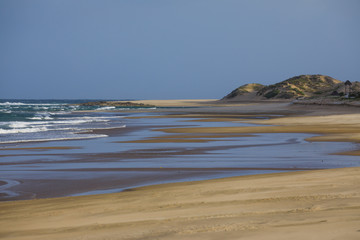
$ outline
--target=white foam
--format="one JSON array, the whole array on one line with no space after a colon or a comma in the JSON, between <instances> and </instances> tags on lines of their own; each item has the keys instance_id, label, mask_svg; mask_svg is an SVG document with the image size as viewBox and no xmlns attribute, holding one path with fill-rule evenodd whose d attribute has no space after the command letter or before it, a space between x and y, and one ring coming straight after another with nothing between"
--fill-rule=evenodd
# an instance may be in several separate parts
<instances>
[{"instance_id":1,"label":"white foam","mask_svg":"<svg viewBox=\"0 0 360 240\"><path fill-rule=\"evenodd\" d=\"M91 119L80 119L76 120L72 120L58 121L52 121L50 122L54 124L71 125L79 125L79 124L95 122L95 120ZM105 122L110 120L97 120L100 122Z\"/></svg>"},{"instance_id":2,"label":"white foam","mask_svg":"<svg viewBox=\"0 0 360 240\"><path fill-rule=\"evenodd\" d=\"M6 134L27 133L31 133L48 131L53 130L79 130L76 128L71 128L67 127L65 128L60 126L69 125L73 125L68 123L70 122L64 121L65 124L61 124L57 126L51 123L57 122L55 121L46 121L26 122L17 121L15 122L5 122L1 125L6 126L7 126L7 129L0 129L0 134Z\"/></svg>"},{"instance_id":3,"label":"white foam","mask_svg":"<svg viewBox=\"0 0 360 240\"><path fill-rule=\"evenodd\" d=\"M12 111L7 109L0 109L0 112L6 113L10 114L8 113L12 113Z\"/></svg>"},{"instance_id":4,"label":"white foam","mask_svg":"<svg viewBox=\"0 0 360 240\"><path fill-rule=\"evenodd\" d=\"M95 110L101 111L102 110L109 110L117 108L114 106L107 106L105 107L101 107Z\"/></svg>"},{"instance_id":5,"label":"white foam","mask_svg":"<svg viewBox=\"0 0 360 240\"><path fill-rule=\"evenodd\" d=\"M16 122L9 122L10 125L9 126L13 128L26 127L33 125L42 125L46 126L65 125L77 125L85 123L98 122L106 122L110 120L101 119L95 120L97 119L86 119L80 118L72 120L71 121L69 117L69 120L64 120L44 121L21 122L20 121ZM46 118L40 119L40 118L37 120L47 120ZM48 119L51 120L52 118Z\"/></svg>"},{"instance_id":6,"label":"white foam","mask_svg":"<svg viewBox=\"0 0 360 240\"><path fill-rule=\"evenodd\" d=\"M83 136L77 135L79 136L74 135L74 137L60 138L54 138L34 139L18 140L0 141L0 143L12 143L29 142L33 142L50 141L54 141L71 140L75 140L88 139L97 138L108 137L108 135L102 134L97 134L95 135L91 135L87 136L81 135Z\"/></svg>"},{"instance_id":7,"label":"white foam","mask_svg":"<svg viewBox=\"0 0 360 240\"><path fill-rule=\"evenodd\" d=\"M29 117L26 119L33 120L52 120L53 118L49 116L45 115L47 116L41 116Z\"/></svg>"},{"instance_id":8,"label":"white foam","mask_svg":"<svg viewBox=\"0 0 360 240\"><path fill-rule=\"evenodd\" d=\"M126 125L121 125L122 121L116 119L124 118L124 116L109 116L97 114L84 114L90 116L81 116L77 114L71 114L82 107L76 105L72 105L55 103L41 103L13 102L9 101L7 102L0 103L0 113L11 113L11 109L14 113L20 112L20 117L25 120L16 121L0 122L0 143L32 142L41 141L54 141L61 140L82 139L103 137L107 137L107 135L94 134L75 134L79 132L85 133L95 129L105 129L126 127ZM102 111L115 109L115 106L109 106L107 107L101 107L96 110ZM114 126L118 124L122 126Z\"/></svg>"},{"instance_id":9,"label":"white foam","mask_svg":"<svg viewBox=\"0 0 360 240\"><path fill-rule=\"evenodd\" d=\"M124 118L124 116L97 116L95 117L85 116L83 117L60 117L59 119L65 120L78 119L88 119L88 120L92 119L96 120L97 119L102 120L100 119L105 119L105 120L109 119Z\"/></svg>"},{"instance_id":10,"label":"white foam","mask_svg":"<svg viewBox=\"0 0 360 240\"><path fill-rule=\"evenodd\" d=\"M6 102L4 103L0 103L0 105L5 105L3 106L8 105L26 105L24 103L18 102Z\"/></svg>"},{"instance_id":11,"label":"white foam","mask_svg":"<svg viewBox=\"0 0 360 240\"><path fill-rule=\"evenodd\" d=\"M14 121L16 122L9 122L9 127L12 128L26 128L32 123L26 122Z\"/></svg>"},{"instance_id":12,"label":"white foam","mask_svg":"<svg viewBox=\"0 0 360 240\"><path fill-rule=\"evenodd\" d=\"M11 105L15 106L19 106L23 105L30 106L30 105L37 106L58 106L65 105L67 104L53 103L30 103L14 102L7 102L3 103L0 103L0 105L5 106L10 106L8 105L13 106Z\"/></svg>"},{"instance_id":13,"label":"white foam","mask_svg":"<svg viewBox=\"0 0 360 240\"><path fill-rule=\"evenodd\" d=\"M25 133L31 133L44 131L48 131L48 128L44 127L41 127L37 128L22 128L6 129L0 129L0 134L8 134Z\"/></svg>"},{"instance_id":14,"label":"white foam","mask_svg":"<svg viewBox=\"0 0 360 240\"><path fill-rule=\"evenodd\" d=\"M40 117L29 117L26 119L33 120L41 120L44 118Z\"/></svg>"},{"instance_id":15,"label":"white foam","mask_svg":"<svg viewBox=\"0 0 360 240\"><path fill-rule=\"evenodd\" d=\"M8 134L27 133L31 133L49 131L79 131L82 124L88 123L99 122L110 122L109 118L115 118L113 117L87 117L69 118L65 118L60 120L50 121L43 121L46 120L50 120L53 118L47 117L42 117L34 117L28 118L34 120L40 120L38 121L32 121L28 122L20 121L6 122L0 123L0 126L5 127L5 129L0 129L0 134ZM107 127L98 127L94 128L85 126L82 130L103 129ZM126 127L126 125L123 125L119 127Z\"/></svg>"},{"instance_id":16,"label":"white foam","mask_svg":"<svg viewBox=\"0 0 360 240\"><path fill-rule=\"evenodd\" d=\"M0 129L0 134L28 133L52 130L60 130L77 129L75 128L64 128L64 126L72 126L76 125L76 126L87 123L98 122L108 122L111 120L106 117L88 117L68 118L64 118L59 120L55 120L48 116L34 116L27 119L34 120L39 120L37 121L33 121L27 122L23 121L3 122L0 125L5 126L11 129ZM49 121L43 121L47 119Z\"/></svg>"}]
</instances>

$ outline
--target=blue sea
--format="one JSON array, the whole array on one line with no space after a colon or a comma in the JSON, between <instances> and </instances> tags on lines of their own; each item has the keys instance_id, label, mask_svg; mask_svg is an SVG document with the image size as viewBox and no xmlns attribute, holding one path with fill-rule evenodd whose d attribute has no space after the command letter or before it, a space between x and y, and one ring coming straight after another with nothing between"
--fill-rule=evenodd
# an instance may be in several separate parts
<instances>
[{"instance_id":1,"label":"blue sea","mask_svg":"<svg viewBox=\"0 0 360 240\"><path fill-rule=\"evenodd\" d=\"M11 143L22 142L79 139L106 137L106 135L86 133L94 129L102 129L126 127L121 119L124 116L114 113L106 113L107 111L116 110L126 110L130 108L118 107L82 106L75 104L99 100L26 100L20 99L18 100L4 99L0 101L0 143Z\"/></svg>"}]
</instances>

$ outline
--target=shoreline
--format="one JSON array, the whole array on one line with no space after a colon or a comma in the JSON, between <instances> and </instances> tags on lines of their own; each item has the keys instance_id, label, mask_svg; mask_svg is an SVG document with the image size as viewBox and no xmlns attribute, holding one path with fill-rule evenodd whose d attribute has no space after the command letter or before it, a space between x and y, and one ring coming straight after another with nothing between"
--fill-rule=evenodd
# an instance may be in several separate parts
<instances>
[{"instance_id":1,"label":"shoreline","mask_svg":"<svg viewBox=\"0 0 360 240\"><path fill-rule=\"evenodd\" d=\"M119 193L72 197L5 202L0 202L0 234L3 239L74 239L88 237L95 239L106 239L110 238L123 239L204 239L215 238L238 239L242 237L249 239L302 239L316 236L316 239L357 239L360 235L359 227L360 217L360 191L357 187L360 182L360 167L339 169L304 171L288 173L278 173L235 177L193 182L163 184L137 188Z\"/></svg>"},{"instance_id":2,"label":"shoreline","mask_svg":"<svg viewBox=\"0 0 360 240\"><path fill-rule=\"evenodd\" d=\"M236 154L244 154L242 148L234 144L243 140L257 140L265 133L314 133L322 135L304 139L311 142L336 141L358 142L360 138L360 113L338 108L334 109L304 108L283 103L255 104L247 105L198 108L155 112L151 116L136 118L141 121L153 118L155 125L140 127L141 131L150 131L148 136L140 135L130 140L110 143L127 145L139 144L142 148L116 152L77 154L73 153L66 155L66 151L79 151L83 149L79 146L35 147L18 147L10 152L24 151L25 156L29 153L44 157L54 151L58 151L57 156L68 158L64 163L88 163L85 169L54 169L51 174L58 172L91 175L93 179L89 181L78 181L75 185L85 187L92 184L88 191L102 194L82 196L38 199L0 202L0 236L4 239L79 239L83 238L102 239L204 239L215 238L238 239L242 237L249 239L299 239L310 238L316 235L318 239L358 239L360 235L360 189L360 167L339 168L319 170L285 167L279 163L282 167L243 167L223 166L221 161L217 167L200 168L182 167L175 168L156 164L153 168L103 166L90 168L91 164L102 164L98 160L109 162L125 160L131 162L137 159L176 159L180 156L201 156L208 159L212 154L203 155L209 151L228 151L233 148L241 150L233 152L236 161ZM136 188L126 187L119 193L106 193L107 189L111 192L116 186L121 189L119 175L135 172L142 172L154 174L141 177L145 182L162 173L166 178L171 177L176 183L162 183L161 178L157 180L159 184ZM13 188L22 191L31 187L58 186L57 190L50 188L48 194L54 191L68 191L74 184L71 180L64 182L53 180L44 182L42 179L18 185ZM222 178L222 172L253 171L260 170L267 171L285 171L287 172L248 175ZM132 129L105 130L111 136L123 136L137 131L139 126L132 126ZM359 147L355 144L355 150L331 155L326 158L341 159L342 155L351 154L357 157ZM162 125L162 121L173 118L187 123L182 126ZM300 140L285 138L278 140L278 146L296 143ZM216 144L218 140L220 145L206 145L189 150L185 145L181 148L179 144ZM257 126L226 126L232 122L257 124ZM201 174L214 173L211 180L201 180ZM135 177L127 181L133 181L133 186L143 186ZM210 124L206 127L193 127L192 123ZM183 175L196 180L187 181L180 180ZM263 157L271 159L272 152L264 153ZM285 156L284 161L291 163L294 159ZM106 179L101 175L111 172ZM229 145L229 137L235 143ZM165 143L170 145L154 148ZM32 163L42 164L40 160ZM304 161L304 166L311 166ZM228 144L222 147L221 142ZM103 130L95 130L100 134ZM221 122L225 126L218 126Z\"/></svg>"},{"instance_id":3,"label":"shoreline","mask_svg":"<svg viewBox=\"0 0 360 240\"><path fill-rule=\"evenodd\" d=\"M314 142L335 142L336 146L339 139L343 142L357 142L359 138L354 132L358 131L357 123L360 118L357 113L342 115L329 115L329 110L316 111L316 115L311 113L312 109L295 109L298 113L294 114L292 105L288 103L270 103L266 104L257 103L236 105L236 112L233 106L212 107L161 111L152 110L151 114L127 113L123 119L135 120L140 121L141 125L130 125L125 128L107 129L96 129L88 133L105 134L109 137L102 140L91 139L80 142L72 141L66 141L56 144L49 142L15 146L0 149L0 157L11 158L22 158L30 160L16 162L6 161L1 163L5 168L20 166L42 165L47 162L35 159L47 158L64 159L47 169L49 176L55 174L67 176L63 181L49 178L45 180L28 178L23 181L9 176L9 180L16 180L23 183L11 189L21 193L15 198L1 197L7 201L31 197L41 198L65 196L87 192L115 189L125 189L129 187L140 185L149 185L161 182L188 181L198 174L203 179L217 178L221 175L222 169L232 169L240 175L247 175L243 171L257 171L256 175L271 170L298 170L336 168L336 162L325 161L329 153L334 160L338 156L358 156L360 151L356 148L346 148L342 151L331 151L323 155L316 164L290 163L297 159L287 155L289 163L282 162L271 164L263 162L263 165L250 162L238 165L230 163L238 161L237 152L243 155L245 150L250 157L252 148L266 151L266 147L277 147L278 151L286 151L286 145L298 144L302 141ZM217 152L228 153L232 154L227 163L218 158L219 164L201 165L194 167L186 163L192 158L195 162L204 158L214 158L210 155ZM123 151L110 150L87 153L86 145L92 142L104 142L105 149L110 143L121 147ZM125 174L133 172L135 176L142 171L143 176L137 180L132 176L119 177L115 175L122 169ZM155 165L143 167L136 161L155 161ZM289 133L289 137L277 140L277 133L285 134ZM77 178L76 174L80 176L93 175L94 180ZM312 133L310 135L302 137L292 133ZM347 124L340 127L333 125L343 121ZM267 134L275 134L273 140L266 138ZM61 186L58 191L47 191L54 188L54 186ZM202 126L210 125L210 127L193 127L193 123ZM273 110L282 111L282 115L274 114ZM169 159L168 163L164 162L155 159ZM176 165L177 159L186 164ZM101 163L108 164L113 167L103 167ZM37 172L46 174L46 168ZM261 158L269 158L265 155L258 157L261 163ZM73 169L69 168L72 164L77 167ZM146 131L146 135L136 133ZM237 126L243 123L252 125ZM117 141L118 136L125 140ZM275 157L272 161L279 162ZM281 158L287 156L275 155ZM123 161L131 163L124 165ZM156 176L160 171L162 176ZM138 135L134 139L131 135ZM64 181L67 177L71 181ZM127 151L125 146L130 147ZM341 167L350 167L346 165Z\"/></svg>"}]
</instances>

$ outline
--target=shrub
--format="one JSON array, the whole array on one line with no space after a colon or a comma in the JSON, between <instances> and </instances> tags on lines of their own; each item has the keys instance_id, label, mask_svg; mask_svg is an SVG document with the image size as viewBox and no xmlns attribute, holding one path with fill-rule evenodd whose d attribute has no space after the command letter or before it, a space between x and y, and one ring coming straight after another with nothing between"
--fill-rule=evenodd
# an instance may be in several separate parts
<instances>
[{"instance_id":1,"label":"shrub","mask_svg":"<svg viewBox=\"0 0 360 240\"><path fill-rule=\"evenodd\" d=\"M298 94L301 95L306 95L300 90L295 88L291 88L291 90L292 90Z\"/></svg>"},{"instance_id":2,"label":"shrub","mask_svg":"<svg viewBox=\"0 0 360 240\"><path fill-rule=\"evenodd\" d=\"M270 98L272 98L278 95L279 94L279 90L275 89L276 90L273 90L265 94L264 96L269 99Z\"/></svg>"},{"instance_id":3,"label":"shrub","mask_svg":"<svg viewBox=\"0 0 360 240\"><path fill-rule=\"evenodd\" d=\"M288 99L292 99L291 98L295 97L295 94L291 92L285 92L280 94L279 93L278 98Z\"/></svg>"}]
</instances>

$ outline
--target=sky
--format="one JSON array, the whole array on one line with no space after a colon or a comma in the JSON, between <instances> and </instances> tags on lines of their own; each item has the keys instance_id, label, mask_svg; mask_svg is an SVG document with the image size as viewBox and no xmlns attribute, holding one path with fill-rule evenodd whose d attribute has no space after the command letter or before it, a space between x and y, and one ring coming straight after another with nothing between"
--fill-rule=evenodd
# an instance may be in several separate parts
<instances>
[{"instance_id":1,"label":"sky","mask_svg":"<svg viewBox=\"0 0 360 240\"><path fill-rule=\"evenodd\" d=\"M220 99L239 86L249 83L273 84L301 74L324 74L340 80L360 81L360 0L135 0L0 0L0 98L26 99Z\"/></svg>"}]
</instances>

